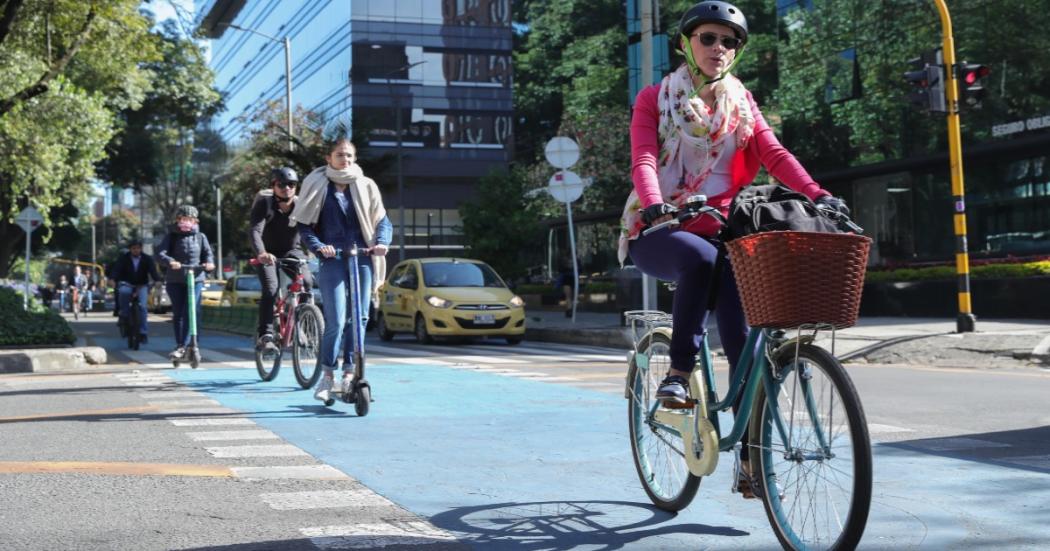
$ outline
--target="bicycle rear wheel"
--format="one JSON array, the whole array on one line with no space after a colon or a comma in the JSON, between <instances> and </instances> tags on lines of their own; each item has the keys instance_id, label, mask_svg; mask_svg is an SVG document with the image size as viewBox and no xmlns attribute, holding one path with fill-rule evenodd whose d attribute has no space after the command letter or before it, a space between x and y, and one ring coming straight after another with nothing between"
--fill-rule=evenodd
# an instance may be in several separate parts
<instances>
[{"instance_id":1,"label":"bicycle rear wheel","mask_svg":"<svg viewBox=\"0 0 1050 551\"><path fill-rule=\"evenodd\" d=\"M751 451L752 462L757 454L759 469L757 475L768 518L784 548L794 550L833 549L855 549L863 535L870 507L872 488L872 456L867 424L859 396L847 373L837 359L824 349L810 345L802 345L798 350L793 346L784 347L773 360L778 377L775 399L770 399L761 386L752 423L752 436L757 434L758 448Z\"/></svg>"},{"instance_id":2,"label":"bicycle rear wheel","mask_svg":"<svg viewBox=\"0 0 1050 551\"><path fill-rule=\"evenodd\" d=\"M141 323L137 304L132 304L127 316L124 320L125 325L124 330L129 349L134 350L139 350L140 339L139 330Z\"/></svg>"},{"instance_id":3,"label":"bicycle rear wheel","mask_svg":"<svg viewBox=\"0 0 1050 551\"><path fill-rule=\"evenodd\" d=\"M670 339L662 333L649 333L638 344L638 354L648 357L648 366L639 365L633 369L628 391L629 428L634 461L642 486L654 505L665 511L678 511L690 504L698 489L701 478L690 473L686 462L683 440L679 434L656 424L651 417L657 406L656 393L660 383L670 366Z\"/></svg>"},{"instance_id":4,"label":"bicycle rear wheel","mask_svg":"<svg viewBox=\"0 0 1050 551\"><path fill-rule=\"evenodd\" d=\"M293 333L292 356L294 373L297 381L303 389L309 389L316 383L321 373L320 356L321 342L324 329L324 321L320 310L314 304L300 304L296 311L296 322Z\"/></svg>"}]
</instances>

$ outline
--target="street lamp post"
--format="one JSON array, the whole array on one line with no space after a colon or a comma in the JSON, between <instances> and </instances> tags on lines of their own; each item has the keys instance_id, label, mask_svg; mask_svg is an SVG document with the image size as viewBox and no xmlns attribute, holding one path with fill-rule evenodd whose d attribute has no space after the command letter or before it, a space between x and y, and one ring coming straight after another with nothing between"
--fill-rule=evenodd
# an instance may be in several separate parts
<instances>
[{"instance_id":1,"label":"street lamp post","mask_svg":"<svg viewBox=\"0 0 1050 551\"><path fill-rule=\"evenodd\" d=\"M289 151L293 151L294 147L292 138L293 132L292 97L292 64L291 66L290 40L287 36L282 39L277 38L255 30L228 23L227 27L259 35L272 41L283 45L285 56L286 86L286 107L287 125L288 143Z\"/></svg>"},{"instance_id":2,"label":"street lamp post","mask_svg":"<svg viewBox=\"0 0 1050 551\"><path fill-rule=\"evenodd\" d=\"M224 279L223 274L223 260L222 237L222 199L221 186L216 184L217 218L217 261L218 275L217 279Z\"/></svg>"},{"instance_id":3,"label":"street lamp post","mask_svg":"<svg viewBox=\"0 0 1050 551\"><path fill-rule=\"evenodd\" d=\"M403 141L402 130L402 119L400 101L400 95L393 93L391 76L427 62L425 60L401 66L397 69L386 74L385 78L389 92L394 101L396 132L397 181L399 208L399 261L403 261L405 257L405 230L406 224L404 212L404 203L402 157L402 145Z\"/></svg>"}]
</instances>

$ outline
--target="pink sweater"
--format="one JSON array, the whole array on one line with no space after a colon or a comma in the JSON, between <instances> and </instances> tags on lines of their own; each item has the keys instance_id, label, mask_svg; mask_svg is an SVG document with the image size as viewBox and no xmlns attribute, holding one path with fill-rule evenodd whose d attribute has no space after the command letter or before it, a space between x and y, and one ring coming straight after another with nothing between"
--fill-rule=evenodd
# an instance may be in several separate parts
<instances>
[{"instance_id":1,"label":"pink sweater","mask_svg":"<svg viewBox=\"0 0 1050 551\"><path fill-rule=\"evenodd\" d=\"M755 120L754 135L744 148L738 149L731 162L731 187L724 193L708 198L708 204L721 210L723 214L727 214L730 203L739 190L753 181L761 163L775 179L813 199L831 194L819 186L791 153L784 148L764 119L749 91L748 97ZM660 84L654 84L643 89L636 97L631 126L632 162L632 179L643 208L664 202L658 182L657 161L660 149L658 134L659 120L658 97ZM708 216L700 216L689 221L683 226L683 230L702 235L715 235L719 229L718 222Z\"/></svg>"}]
</instances>

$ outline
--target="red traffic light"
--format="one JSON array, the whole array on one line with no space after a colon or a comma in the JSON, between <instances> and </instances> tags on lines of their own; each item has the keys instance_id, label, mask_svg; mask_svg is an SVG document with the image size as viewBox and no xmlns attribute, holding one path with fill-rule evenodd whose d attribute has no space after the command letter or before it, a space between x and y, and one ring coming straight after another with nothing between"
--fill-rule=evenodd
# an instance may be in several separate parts
<instances>
[{"instance_id":1,"label":"red traffic light","mask_svg":"<svg viewBox=\"0 0 1050 551\"><path fill-rule=\"evenodd\" d=\"M991 70L987 66L979 65L971 68L969 66L964 72L963 79L967 85L975 84L978 80L989 75Z\"/></svg>"}]
</instances>

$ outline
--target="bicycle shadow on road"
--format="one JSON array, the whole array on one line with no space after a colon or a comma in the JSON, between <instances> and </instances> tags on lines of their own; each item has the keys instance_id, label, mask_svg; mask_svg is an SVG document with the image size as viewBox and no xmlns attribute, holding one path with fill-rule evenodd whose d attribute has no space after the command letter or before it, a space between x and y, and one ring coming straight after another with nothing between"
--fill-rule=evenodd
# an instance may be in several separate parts
<instances>
[{"instance_id":1,"label":"bicycle shadow on road","mask_svg":"<svg viewBox=\"0 0 1050 551\"><path fill-rule=\"evenodd\" d=\"M712 526L694 523L668 524L678 515L660 510L646 503L614 501L549 501L543 502L505 503L456 508L433 516L429 520L434 525L454 533L463 541L470 543L473 549L568 550L583 546L595 549L610 550L626 548L644 539L680 534L726 536L750 536L748 532L725 526ZM661 546L656 539L653 549Z\"/></svg>"},{"instance_id":2,"label":"bicycle shadow on road","mask_svg":"<svg viewBox=\"0 0 1050 551\"><path fill-rule=\"evenodd\" d=\"M995 432L968 434L946 437L927 438L904 441L881 443L879 447L911 451L953 459L976 462L1045 474L1050 474L1050 425L1032 428Z\"/></svg>"}]
</instances>

